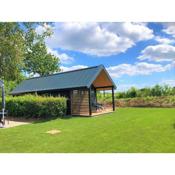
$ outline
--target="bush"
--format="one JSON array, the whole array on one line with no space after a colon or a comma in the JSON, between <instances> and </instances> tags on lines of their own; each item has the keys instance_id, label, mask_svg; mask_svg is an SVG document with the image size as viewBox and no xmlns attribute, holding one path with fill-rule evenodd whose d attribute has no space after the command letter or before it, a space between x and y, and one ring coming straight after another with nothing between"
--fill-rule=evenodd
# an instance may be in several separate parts
<instances>
[{"instance_id":1,"label":"bush","mask_svg":"<svg viewBox=\"0 0 175 175\"><path fill-rule=\"evenodd\" d=\"M129 98L125 98L116 100L116 106L119 107L175 107L175 96L165 96L163 97L145 97Z\"/></svg>"},{"instance_id":2,"label":"bush","mask_svg":"<svg viewBox=\"0 0 175 175\"><path fill-rule=\"evenodd\" d=\"M66 113L66 98L62 97L43 97L39 96L25 95L26 96L7 97L6 100L6 108L9 112L9 116L17 117L36 118L42 118L57 117L64 116Z\"/></svg>"}]
</instances>

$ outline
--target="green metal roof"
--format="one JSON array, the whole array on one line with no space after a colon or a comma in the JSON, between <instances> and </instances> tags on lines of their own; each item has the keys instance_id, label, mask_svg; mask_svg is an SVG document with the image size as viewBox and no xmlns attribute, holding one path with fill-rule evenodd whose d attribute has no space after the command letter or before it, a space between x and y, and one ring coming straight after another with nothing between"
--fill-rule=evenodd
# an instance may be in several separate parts
<instances>
[{"instance_id":1,"label":"green metal roof","mask_svg":"<svg viewBox=\"0 0 175 175\"><path fill-rule=\"evenodd\" d=\"M85 87L89 88L98 75L101 71L103 69L107 72L102 64L98 66L90 67L88 68L70 71L58 73L46 76L41 77L37 77L25 80L14 89L11 93L12 95L30 92L44 91L51 90L59 90L73 88ZM108 73L107 74L111 80L115 88L115 85Z\"/></svg>"}]
</instances>

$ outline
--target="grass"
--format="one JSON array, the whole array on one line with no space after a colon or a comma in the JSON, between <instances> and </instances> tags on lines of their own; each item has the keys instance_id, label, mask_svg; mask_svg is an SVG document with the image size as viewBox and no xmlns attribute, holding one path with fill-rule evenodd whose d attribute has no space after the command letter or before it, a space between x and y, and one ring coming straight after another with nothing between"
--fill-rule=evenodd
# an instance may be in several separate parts
<instances>
[{"instance_id":1,"label":"grass","mask_svg":"<svg viewBox=\"0 0 175 175\"><path fill-rule=\"evenodd\" d=\"M27 152L31 153L36 152L53 153L57 152L72 153L142 153L150 152L155 153L160 152L170 153L175 153L175 109L169 108L120 108L113 113L102 115L98 117L91 117L87 118L83 117L76 117L68 119L58 119L27 125L6 129L0 129L0 152ZM52 129L56 129L61 130L61 133L57 135L50 135L45 132Z\"/></svg>"}]
</instances>

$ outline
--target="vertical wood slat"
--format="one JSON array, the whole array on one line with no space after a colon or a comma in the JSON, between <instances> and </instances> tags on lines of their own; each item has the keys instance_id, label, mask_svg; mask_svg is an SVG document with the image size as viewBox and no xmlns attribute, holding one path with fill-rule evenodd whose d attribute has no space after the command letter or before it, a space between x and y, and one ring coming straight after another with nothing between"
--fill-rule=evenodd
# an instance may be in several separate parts
<instances>
[{"instance_id":1,"label":"vertical wood slat","mask_svg":"<svg viewBox=\"0 0 175 175\"><path fill-rule=\"evenodd\" d=\"M89 95L88 90L78 90L77 93L76 92L75 94L73 89L72 94L71 107L72 111L72 115L84 115L88 116L89 114Z\"/></svg>"}]
</instances>

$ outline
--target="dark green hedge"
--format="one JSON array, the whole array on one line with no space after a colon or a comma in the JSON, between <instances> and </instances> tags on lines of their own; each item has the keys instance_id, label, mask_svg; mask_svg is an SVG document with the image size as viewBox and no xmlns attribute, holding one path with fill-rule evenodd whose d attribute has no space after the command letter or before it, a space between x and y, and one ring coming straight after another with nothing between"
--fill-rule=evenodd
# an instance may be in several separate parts
<instances>
[{"instance_id":1,"label":"dark green hedge","mask_svg":"<svg viewBox=\"0 0 175 175\"><path fill-rule=\"evenodd\" d=\"M66 98L62 97L46 97L40 96L24 95L26 96L8 97L6 99L6 109L8 110L9 114L9 116L17 117L34 118L40 118L59 117L64 116L66 113Z\"/></svg>"}]
</instances>

